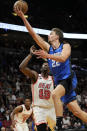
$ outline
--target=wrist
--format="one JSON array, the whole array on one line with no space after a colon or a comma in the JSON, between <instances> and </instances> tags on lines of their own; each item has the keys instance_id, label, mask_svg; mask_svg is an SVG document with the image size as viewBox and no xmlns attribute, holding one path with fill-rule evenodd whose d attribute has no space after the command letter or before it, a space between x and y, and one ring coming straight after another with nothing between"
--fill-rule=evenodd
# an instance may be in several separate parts
<instances>
[{"instance_id":1,"label":"wrist","mask_svg":"<svg viewBox=\"0 0 87 131\"><path fill-rule=\"evenodd\" d=\"M32 57L34 54L32 53L28 54Z\"/></svg>"},{"instance_id":2,"label":"wrist","mask_svg":"<svg viewBox=\"0 0 87 131\"><path fill-rule=\"evenodd\" d=\"M23 13L20 17L21 17L23 21L25 18Z\"/></svg>"},{"instance_id":3,"label":"wrist","mask_svg":"<svg viewBox=\"0 0 87 131\"><path fill-rule=\"evenodd\" d=\"M51 57L51 55L49 53L47 57L49 60Z\"/></svg>"}]
</instances>

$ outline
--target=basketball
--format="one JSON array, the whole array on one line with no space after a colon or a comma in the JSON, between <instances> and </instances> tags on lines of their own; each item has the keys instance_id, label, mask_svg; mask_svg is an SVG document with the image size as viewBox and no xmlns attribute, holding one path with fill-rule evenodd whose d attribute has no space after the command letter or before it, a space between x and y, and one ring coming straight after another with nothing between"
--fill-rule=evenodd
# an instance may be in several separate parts
<instances>
[{"instance_id":1,"label":"basketball","mask_svg":"<svg viewBox=\"0 0 87 131\"><path fill-rule=\"evenodd\" d=\"M22 11L25 15L28 10L28 5L26 1L22 0L19 0L15 2L13 8L13 9L17 7L21 10L22 10Z\"/></svg>"}]
</instances>

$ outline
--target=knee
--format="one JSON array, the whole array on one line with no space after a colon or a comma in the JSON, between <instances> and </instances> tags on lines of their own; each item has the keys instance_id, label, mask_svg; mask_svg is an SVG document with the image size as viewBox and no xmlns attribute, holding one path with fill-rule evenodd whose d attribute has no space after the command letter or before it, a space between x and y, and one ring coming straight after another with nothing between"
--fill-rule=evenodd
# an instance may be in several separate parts
<instances>
[{"instance_id":1,"label":"knee","mask_svg":"<svg viewBox=\"0 0 87 131\"><path fill-rule=\"evenodd\" d=\"M56 94L53 92L52 91L52 95L53 101L56 97Z\"/></svg>"},{"instance_id":2,"label":"knee","mask_svg":"<svg viewBox=\"0 0 87 131\"><path fill-rule=\"evenodd\" d=\"M73 116L74 114L77 118L81 113L81 111L73 111Z\"/></svg>"},{"instance_id":3,"label":"knee","mask_svg":"<svg viewBox=\"0 0 87 131\"><path fill-rule=\"evenodd\" d=\"M58 99L56 100L60 99L60 95L54 91L53 90L52 95L53 100L56 99Z\"/></svg>"}]
</instances>

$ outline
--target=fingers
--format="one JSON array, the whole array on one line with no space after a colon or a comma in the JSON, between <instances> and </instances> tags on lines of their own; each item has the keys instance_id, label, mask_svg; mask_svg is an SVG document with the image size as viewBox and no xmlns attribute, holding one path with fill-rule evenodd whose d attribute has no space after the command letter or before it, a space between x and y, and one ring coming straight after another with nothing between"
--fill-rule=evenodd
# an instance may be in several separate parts
<instances>
[{"instance_id":1,"label":"fingers","mask_svg":"<svg viewBox=\"0 0 87 131\"><path fill-rule=\"evenodd\" d=\"M34 54L37 55L41 55L42 51L41 53L41 50L35 50Z\"/></svg>"},{"instance_id":2,"label":"fingers","mask_svg":"<svg viewBox=\"0 0 87 131\"><path fill-rule=\"evenodd\" d=\"M38 59L43 58L41 56L37 56L39 57L35 57Z\"/></svg>"},{"instance_id":3,"label":"fingers","mask_svg":"<svg viewBox=\"0 0 87 131\"><path fill-rule=\"evenodd\" d=\"M30 49L30 53L33 54L34 54L35 50L36 50L34 44Z\"/></svg>"},{"instance_id":4,"label":"fingers","mask_svg":"<svg viewBox=\"0 0 87 131\"><path fill-rule=\"evenodd\" d=\"M20 14L22 10L21 7L16 6L15 8L14 6L14 12L18 14L19 15Z\"/></svg>"}]
</instances>

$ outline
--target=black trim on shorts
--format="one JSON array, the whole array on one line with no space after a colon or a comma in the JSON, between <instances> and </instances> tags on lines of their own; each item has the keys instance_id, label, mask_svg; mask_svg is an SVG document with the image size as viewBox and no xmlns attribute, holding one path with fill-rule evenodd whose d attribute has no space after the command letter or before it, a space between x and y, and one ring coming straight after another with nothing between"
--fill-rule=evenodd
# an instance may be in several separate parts
<instances>
[{"instance_id":1,"label":"black trim on shorts","mask_svg":"<svg viewBox=\"0 0 87 131\"><path fill-rule=\"evenodd\" d=\"M64 86L63 87L65 88L65 94L67 94L71 91L72 87L72 80L73 74L71 75L67 78L62 80L59 80L59 84L58 85L60 84Z\"/></svg>"},{"instance_id":2,"label":"black trim on shorts","mask_svg":"<svg viewBox=\"0 0 87 131\"><path fill-rule=\"evenodd\" d=\"M74 96L70 99L69 100L69 101L64 104L66 105L75 100L76 100L76 96Z\"/></svg>"},{"instance_id":3,"label":"black trim on shorts","mask_svg":"<svg viewBox=\"0 0 87 131\"><path fill-rule=\"evenodd\" d=\"M47 124L46 123L42 123L42 124L36 126L38 131L47 131Z\"/></svg>"}]
</instances>

